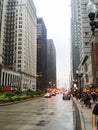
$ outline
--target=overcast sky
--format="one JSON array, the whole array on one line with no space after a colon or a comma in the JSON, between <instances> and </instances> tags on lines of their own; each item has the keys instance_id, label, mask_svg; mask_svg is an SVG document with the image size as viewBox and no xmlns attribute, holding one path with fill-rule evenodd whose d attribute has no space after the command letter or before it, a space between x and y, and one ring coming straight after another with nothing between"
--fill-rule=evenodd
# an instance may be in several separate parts
<instances>
[{"instance_id":1,"label":"overcast sky","mask_svg":"<svg viewBox=\"0 0 98 130\"><path fill-rule=\"evenodd\" d=\"M42 17L44 21L47 31L47 37L48 39L52 39L54 42L55 47L56 49L56 53L57 77L57 87L69 87L69 83L70 67L70 45L71 39L70 34L71 18L70 1L71 0L33 0L37 10L37 17Z\"/></svg>"}]
</instances>

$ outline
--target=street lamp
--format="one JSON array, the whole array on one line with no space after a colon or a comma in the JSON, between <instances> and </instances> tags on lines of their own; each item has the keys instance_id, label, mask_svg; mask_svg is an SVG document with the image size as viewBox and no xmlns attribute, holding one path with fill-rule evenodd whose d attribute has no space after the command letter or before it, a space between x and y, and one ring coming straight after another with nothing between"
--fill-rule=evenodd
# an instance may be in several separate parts
<instances>
[{"instance_id":1,"label":"street lamp","mask_svg":"<svg viewBox=\"0 0 98 130\"><path fill-rule=\"evenodd\" d=\"M52 88L52 83L53 82L49 81L49 88Z\"/></svg>"},{"instance_id":2,"label":"street lamp","mask_svg":"<svg viewBox=\"0 0 98 130\"><path fill-rule=\"evenodd\" d=\"M77 81L77 86L79 93L79 98L81 98L82 89L81 82L83 74L84 73L82 73L77 70L76 69Z\"/></svg>"},{"instance_id":3,"label":"street lamp","mask_svg":"<svg viewBox=\"0 0 98 130\"><path fill-rule=\"evenodd\" d=\"M98 11L96 10L96 6L93 2L93 0L90 0L88 4L87 5L87 10L88 16L90 20L90 24L92 32L92 36L93 34L94 36L95 28L98 28Z\"/></svg>"},{"instance_id":4,"label":"street lamp","mask_svg":"<svg viewBox=\"0 0 98 130\"><path fill-rule=\"evenodd\" d=\"M77 84L77 89L78 87L78 76L79 72L80 71L76 70L76 74Z\"/></svg>"}]
</instances>

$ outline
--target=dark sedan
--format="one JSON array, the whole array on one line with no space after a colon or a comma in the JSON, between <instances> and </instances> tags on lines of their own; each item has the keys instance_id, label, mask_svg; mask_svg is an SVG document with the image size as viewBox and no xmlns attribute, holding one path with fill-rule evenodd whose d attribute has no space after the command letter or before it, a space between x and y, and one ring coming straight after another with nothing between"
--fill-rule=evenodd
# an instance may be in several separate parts
<instances>
[{"instance_id":1,"label":"dark sedan","mask_svg":"<svg viewBox=\"0 0 98 130\"><path fill-rule=\"evenodd\" d=\"M65 100L70 100L71 94L69 93L64 93L62 97L64 101Z\"/></svg>"}]
</instances>

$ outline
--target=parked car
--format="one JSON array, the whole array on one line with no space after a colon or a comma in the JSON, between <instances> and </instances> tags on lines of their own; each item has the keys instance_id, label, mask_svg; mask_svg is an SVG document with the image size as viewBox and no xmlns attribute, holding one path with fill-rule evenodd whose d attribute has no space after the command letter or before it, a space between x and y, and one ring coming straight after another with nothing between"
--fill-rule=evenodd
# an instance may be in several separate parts
<instances>
[{"instance_id":1,"label":"parked car","mask_svg":"<svg viewBox=\"0 0 98 130\"><path fill-rule=\"evenodd\" d=\"M63 97L62 95L63 100L70 100L71 94L69 93L63 93Z\"/></svg>"},{"instance_id":2,"label":"parked car","mask_svg":"<svg viewBox=\"0 0 98 130\"><path fill-rule=\"evenodd\" d=\"M51 98L51 94L50 93L46 93L44 96L44 98Z\"/></svg>"}]
</instances>

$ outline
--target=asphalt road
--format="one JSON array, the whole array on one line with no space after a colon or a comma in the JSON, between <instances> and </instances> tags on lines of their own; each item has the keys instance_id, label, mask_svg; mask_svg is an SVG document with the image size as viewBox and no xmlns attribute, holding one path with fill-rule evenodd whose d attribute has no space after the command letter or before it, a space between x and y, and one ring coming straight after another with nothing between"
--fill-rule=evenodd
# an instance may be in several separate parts
<instances>
[{"instance_id":1,"label":"asphalt road","mask_svg":"<svg viewBox=\"0 0 98 130\"><path fill-rule=\"evenodd\" d=\"M4 106L0 106L0 130L73 130L75 129L74 124L75 119L74 118L74 109L73 105L72 100L62 100L62 95L60 94L55 96L54 96L51 98L43 98L34 99L34 100L21 103Z\"/></svg>"}]
</instances>

